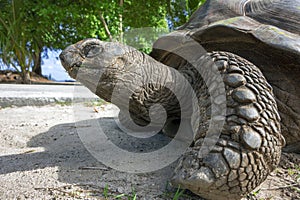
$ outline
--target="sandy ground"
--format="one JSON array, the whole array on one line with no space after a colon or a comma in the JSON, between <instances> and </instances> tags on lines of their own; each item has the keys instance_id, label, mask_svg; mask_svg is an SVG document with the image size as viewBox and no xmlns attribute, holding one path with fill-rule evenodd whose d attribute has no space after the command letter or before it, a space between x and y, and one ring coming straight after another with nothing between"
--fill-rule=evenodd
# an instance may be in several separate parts
<instances>
[{"instance_id":1,"label":"sandy ground","mask_svg":"<svg viewBox=\"0 0 300 200\"><path fill-rule=\"evenodd\" d=\"M69 105L49 105L40 107L13 107L0 109L0 199L106 199L116 199L117 194L123 199L132 199L135 193L138 199L173 199L176 190L167 184L176 163L158 171L144 174L133 174L116 171L99 162L86 150L77 133L78 125L74 116L73 107ZM283 154L281 163L264 184L246 199L270 199L274 200L285 199L300 199L300 167L300 156L296 154ZM156 141L148 144L131 142L126 139L121 141L119 137L122 133L112 118L117 113L117 109L111 105L97 107L80 105L84 112L92 118L96 118L106 132L112 135L111 139L122 145L128 144L127 148L140 148L139 145L144 146L149 149L156 147L169 140L161 135L155 139ZM202 199L191 194L187 191L180 199Z\"/></svg>"}]
</instances>

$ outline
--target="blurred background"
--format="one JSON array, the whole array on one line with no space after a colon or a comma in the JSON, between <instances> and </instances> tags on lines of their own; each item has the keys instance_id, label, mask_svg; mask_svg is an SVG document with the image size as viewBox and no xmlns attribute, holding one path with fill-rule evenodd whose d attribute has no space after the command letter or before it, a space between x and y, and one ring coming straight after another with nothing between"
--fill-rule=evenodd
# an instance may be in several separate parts
<instances>
[{"instance_id":1,"label":"blurred background","mask_svg":"<svg viewBox=\"0 0 300 200\"><path fill-rule=\"evenodd\" d=\"M151 0L146 1L136 0L64 0L60 1L52 0L0 0L0 83L42 83L65 82L73 82L74 80L70 78L61 65L58 56L63 48L85 38L97 38L103 41L115 41L127 44L147 53L151 51L152 44L158 37L175 29L186 22L194 11L206 1L204 0Z\"/></svg>"}]
</instances>

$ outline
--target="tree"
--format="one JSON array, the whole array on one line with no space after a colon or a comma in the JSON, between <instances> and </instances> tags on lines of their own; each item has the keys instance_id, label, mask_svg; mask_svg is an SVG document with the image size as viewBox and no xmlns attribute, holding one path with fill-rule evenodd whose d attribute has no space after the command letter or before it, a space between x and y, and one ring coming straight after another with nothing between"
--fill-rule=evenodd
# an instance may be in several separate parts
<instances>
[{"instance_id":1,"label":"tree","mask_svg":"<svg viewBox=\"0 0 300 200\"><path fill-rule=\"evenodd\" d=\"M24 13L20 10L22 1L20 0L12 0L10 4L4 4L2 1L1 5L3 9L2 14L0 18L0 42L1 56L4 64L8 65L12 65L17 71L19 71L24 82L27 83L30 81L29 76L29 72L32 61L32 57L30 51L30 43L29 45L30 40L27 36L26 31L26 24L22 21Z\"/></svg>"},{"instance_id":2,"label":"tree","mask_svg":"<svg viewBox=\"0 0 300 200\"><path fill-rule=\"evenodd\" d=\"M206 0L169 0L167 4L167 14L168 12L167 19L168 19L170 28L173 29L182 25L188 21L188 20L191 16L201 5L205 3Z\"/></svg>"},{"instance_id":3,"label":"tree","mask_svg":"<svg viewBox=\"0 0 300 200\"><path fill-rule=\"evenodd\" d=\"M1 39L0 43L1 57L7 65L12 65L22 73L25 78L31 69L41 75L41 65L43 52L47 56L45 49L55 50L56 49L64 49L65 47L82 39L92 37L110 41L115 40L126 43L131 44L137 43L142 44L139 49L149 53L152 42L170 25L171 29L186 22L191 13L204 1L186 0L173 0L169 1L165 0L160 1L120 0L110 1L112 0L67 0L63 1L47 0L0 0L0 9L2 21L0 24L0 33ZM153 27L151 35L149 31L142 32L138 32L135 37L129 37L135 30L144 27ZM12 40L14 45L10 45ZM11 17L15 14L15 18Z\"/></svg>"}]
</instances>

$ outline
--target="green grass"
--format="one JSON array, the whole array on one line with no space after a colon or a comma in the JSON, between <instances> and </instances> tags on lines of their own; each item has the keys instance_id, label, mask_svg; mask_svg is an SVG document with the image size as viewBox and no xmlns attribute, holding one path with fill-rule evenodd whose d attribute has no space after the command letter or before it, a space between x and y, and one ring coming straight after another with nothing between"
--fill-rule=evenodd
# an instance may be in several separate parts
<instances>
[{"instance_id":1,"label":"green grass","mask_svg":"<svg viewBox=\"0 0 300 200\"><path fill-rule=\"evenodd\" d=\"M299 179L300 177L300 166L296 165L295 168L291 169L290 167L288 170L288 175L293 176L295 176L296 179Z\"/></svg>"},{"instance_id":2,"label":"green grass","mask_svg":"<svg viewBox=\"0 0 300 200\"><path fill-rule=\"evenodd\" d=\"M176 191L176 193L173 187L169 187L171 186L168 181L166 184L165 191L162 196L166 199L179 200L179 199L184 200L194 200L199 198L198 196L191 193L187 190L179 188L181 187L179 186Z\"/></svg>"},{"instance_id":3,"label":"green grass","mask_svg":"<svg viewBox=\"0 0 300 200\"><path fill-rule=\"evenodd\" d=\"M293 176L296 172L294 169L288 169L288 175Z\"/></svg>"},{"instance_id":4,"label":"green grass","mask_svg":"<svg viewBox=\"0 0 300 200\"><path fill-rule=\"evenodd\" d=\"M103 196L107 199L109 196L108 191L109 193L108 188L108 184L106 184L105 188L103 190Z\"/></svg>"},{"instance_id":5,"label":"green grass","mask_svg":"<svg viewBox=\"0 0 300 200\"><path fill-rule=\"evenodd\" d=\"M36 188L43 190L52 191L52 195L56 196L58 198L62 196L67 196L72 198L87 199L93 198L97 197L97 199L99 198L103 200L137 200L137 194L134 189L133 187L130 193L119 193L109 188L108 184L106 184L104 188L96 185L88 184L87 185L83 184L81 185L70 185L64 186L57 188Z\"/></svg>"},{"instance_id":6,"label":"green grass","mask_svg":"<svg viewBox=\"0 0 300 200\"><path fill-rule=\"evenodd\" d=\"M294 180L295 178L296 185L298 182L298 186L299 186L300 182L300 166L298 165L296 165L295 168L291 169L290 167L288 170L288 175L292 177ZM291 186L290 188L295 191L299 193L300 193L300 191L299 187L298 187Z\"/></svg>"},{"instance_id":7,"label":"green grass","mask_svg":"<svg viewBox=\"0 0 300 200\"><path fill-rule=\"evenodd\" d=\"M179 186L173 198L173 200L179 200L179 199L183 194L185 191L185 190L180 189L180 188Z\"/></svg>"},{"instance_id":8,"label":"green grass","mask_svg":"<svg viewBox=\"0 0 300 200\"><path fill-rule=\"evenodd\" d=\"M125 200L123 199L132 200L136 200L137 198L137 194L134 189L133 187L132 190L129 194L121 193L123 194L115 194L114 192L110 191L108 184L106 184L105 188L103 190L102 194L105 199L110 200L116 200L120 199Z\"/></svg>"},{"instance_id":9,"label":"green grass","mask_svg":"<svg viewBox=\"0 0 300 200\"><path fill-rule=\"evenodd\" d=\"M253 191L252 194L253 196L257 196L259 194L260 190L256 190L258 191Z\"/></svg>"},{"instance_id":10,"label":"green grass","mask_svg":"<svg viewBox=\"0 0 300 200\"><path fill-rule=\"evenodd\" d=\"M87 102L84 103L85 106L90 107L101 106L109 103L103 100L104 99L99 99L99 100Z\"/></svg>"}]
</instances>

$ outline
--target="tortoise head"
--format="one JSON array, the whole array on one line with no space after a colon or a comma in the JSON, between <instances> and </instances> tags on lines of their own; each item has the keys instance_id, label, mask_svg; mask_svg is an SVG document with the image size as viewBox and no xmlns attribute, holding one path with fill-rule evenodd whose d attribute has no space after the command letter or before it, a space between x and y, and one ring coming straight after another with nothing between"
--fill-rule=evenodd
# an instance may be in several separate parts
<instances>
[{"instance_id":1,"label":"tortoise head","mask_svg":"<svg viewBox=\"0 0 300 200\"><path fill-rule=\"evenodd\" d=\"M97 39L85 39L67 47L59 56L62 64L71 77L79 81L86 86L93 92L101 93L104 95L108 94L113 90L114 84L122 75L123 70L126 65L125 64L127 56L126 55L136 50L130 47L123 45L119 43L111 42L104 42ZM102 98L108 100L106 97L101 95Z\"/></svg>"}]
</instances>

